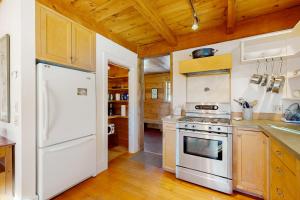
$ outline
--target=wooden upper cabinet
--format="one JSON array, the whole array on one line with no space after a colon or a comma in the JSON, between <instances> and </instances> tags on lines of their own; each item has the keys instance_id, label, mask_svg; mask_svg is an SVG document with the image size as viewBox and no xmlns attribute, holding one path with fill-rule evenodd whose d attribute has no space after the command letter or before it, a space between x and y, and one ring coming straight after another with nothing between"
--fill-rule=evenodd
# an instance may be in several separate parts
<instances>
[{"instance_id":1,"label":"wooden upper cabinet","mask_svg":"<svg viewBox=\"0 0 300 200\"><path fill-rule=\"evenodd\" d=\"M268 150L269 142L268 137L261 132L257 131L251 131L247 130L235 129L234 133L233 142L233 178L234 188L241 191L268 199L269 194L268 189Z\"/></svg>"},{"instance_id":2,"label":"wooden upper cabinet","mask_svg":"<svg viewBox=\"0 0 300 200\"><path fill-rule=\"evenodd\" d=\"M72 22L67 19L47 9L42 7L40 11L40 31L40 40L41 38L40 45L41 45L40 52L41 59L43 59L63 64L71 64L72 51L71 50L71 40Z\"/></svg>"},{"instance_id":3,"label":"wooden upper cabinet","mask_svg":"<svg viewBox=\"0 0 300 200\"><path fill-rule=\"evenodd\" d=\"M36 50L37 58L43 60L65 65L72 67L89 71L95 71L95 33L74 22L50 9L37 3L36 8Z\"/></svg>"},{"instance_id":4,"label":"wooden upper cabinet","mask_svg":"<svg viewBox=\"0 0 300 200\"><path fill-rule=\"evenodd\" d=\"M76 65L77 66L81 66L87 70L94 71L95 63L95 33L77 24L72 24L72 64Z\"/></svg>"}]
</instances>

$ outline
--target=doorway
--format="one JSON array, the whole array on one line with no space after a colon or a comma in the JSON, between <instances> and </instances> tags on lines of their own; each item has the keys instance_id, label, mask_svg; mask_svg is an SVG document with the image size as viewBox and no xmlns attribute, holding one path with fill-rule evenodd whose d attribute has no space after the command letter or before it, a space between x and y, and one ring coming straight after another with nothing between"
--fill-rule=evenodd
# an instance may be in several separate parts
<instances>
[{"instance_id":1,"label":"doorway","mask_svg":"<svg viewBox=\"0 0 300 200\"><path fill-rule=\"evenodd\" d=\"M109 63L108 66L108 162L112 161L116 158L128 152L129 140L128 127L129 114L128 116L129 103L128 105L129 99L129 86L128 81L129 69L125 67L111 63Z\"/></svg>"},{"instance_id":2,"label":"doorway","mask_svg":"<svg viewBox=\"0 0 300 200\"><path fill-rule=\"evenodd\" d=\"M137 156L137 160L142 160L146 164L153 165L157 167L162 167L163 140L162 129L162 118L171 114L171 62L170 55L163 56L148 58L143 59L143 63L144 73L142 76L144 76L143 80L144 84L144 114L143 118L144 122L144 133L143 138L144 148L142 152Z\"/></svg>"}]
</instances>

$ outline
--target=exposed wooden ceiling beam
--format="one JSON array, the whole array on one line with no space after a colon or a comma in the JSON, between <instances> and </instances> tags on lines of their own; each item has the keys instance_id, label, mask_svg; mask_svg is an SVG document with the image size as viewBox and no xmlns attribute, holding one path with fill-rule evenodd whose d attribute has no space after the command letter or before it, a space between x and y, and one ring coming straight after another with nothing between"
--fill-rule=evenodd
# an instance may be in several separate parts
<instances>
[{"instance_id":1,"label":"exposed wooden ceiling beam","mask_svg":"<svg viewBox=\"0 0 300 200\"><path fill-rule=\"evenodd\" d=\"M61 14L78 23L84 26L89 29L94 31L113 41L126 48L134 52L137 52L137 45L133 43L129 42L118 35L113 33L109 30L104 27L101 23L94 23L94 20L82 15L82 14L74 10L73 11L71 6L66 6L64 2L60 0L36 0L40 3L56 11Z\"/></svg>"},{"instance_id":2,"label":"exposed wooden ceiling beam","mask_svg":"<svg viewBox=\"0 0 300 200\"><path fill-rule=\"evenodd\" d=\"M236 22L236 0L227 0L228 5L227 6L227 28L226 32L230 34L234 32L234 30Z\"/></svg>"},{"instance_id":3,"label":"exposed wooden ceiling beam","mask_svg":"<svg viewBox=\"0 0 300 200\"><path fill-rule=\"evenodd\" d=\"M222 25L222 26L217 27L178 37L178 44L175 46L171 46L167 43L163 41L151 44L138 47L138 53L139 57L148 57L162 55L175 51L212 44L246 37L272 32L288 29L292 28L300 19L300 6L295 6L295 7L283 10L282 11L264 15L236 23L235 30L232 34L226 34L226 26Z\"/></svg>"},{"instance_id":4,"label":"exposed wooden ceiling beam","mask_svg":"<svg viewBox=\"0 0 300 200\"><path fill-rule=\"evenodd\" d=\"M160 35L166 40L169 45L175 45L177 44L177 40L175 35L174 35L170 29L157 13L156 11L150 3L149 0L133 0L135 3L134 7L135 7L138 12L145 18Z\"/></svg>"}]
</instances>

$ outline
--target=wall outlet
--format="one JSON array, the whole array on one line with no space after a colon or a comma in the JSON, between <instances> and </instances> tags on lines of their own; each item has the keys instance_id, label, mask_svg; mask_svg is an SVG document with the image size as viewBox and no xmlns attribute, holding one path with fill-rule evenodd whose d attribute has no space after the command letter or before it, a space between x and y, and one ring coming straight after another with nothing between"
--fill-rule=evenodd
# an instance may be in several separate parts
<instances>
[{"instance_id":1,"label":"wall outlet","mask_svg":"<svg viewBox=\"0 0 300 200\"><path fill-rule=\"evenodd\" d=\"M273 105L273 112L278 113L282 113L283 111L283 105L281 104L277 104L279 105Z\"/></svg>"}]
</instances>

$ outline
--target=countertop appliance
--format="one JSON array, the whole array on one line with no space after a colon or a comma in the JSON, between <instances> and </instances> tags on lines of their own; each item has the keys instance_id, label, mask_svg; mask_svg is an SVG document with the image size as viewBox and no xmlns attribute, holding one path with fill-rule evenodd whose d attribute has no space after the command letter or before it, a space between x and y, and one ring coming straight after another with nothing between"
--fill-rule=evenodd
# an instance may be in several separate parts
<instances>
[{"instance_id":1,"label":"countertop appliance","mask_svg":"<svg viewBox=\"0 0 300 200\"><path fill-rule=\"evenodd\" d=\"M37 169L37 189L40 200L49 199L90 177L95 175L96 171L96 140L95 136L96 130L96 106L95 83L95 74L94 74L41 63L37 65Z\"/></svg>"},{"instance_id":2,"label":"countertop appliance","mask_svg":"<svg viewBox=\"0 0 300 200\"><path fill-rule=\"evenodd\" d=\"M112 124L108 124L108 135L114 134L115 132L115 124L111 123Z\"/></svg>"},{"instance_id":3,"label":"countertop appliance","mask_svg":"<svg viewBox=\"0 0 300 200\"><path fill-rule=\"evenodd\" d=\"M210 188L226 193L231 194L232 192L232 130L230 114L230 103L187 103L186 108L186 116L180 119L177 124L177 129L176 176L177 178Z\"/></svg>"}]
</instances>

